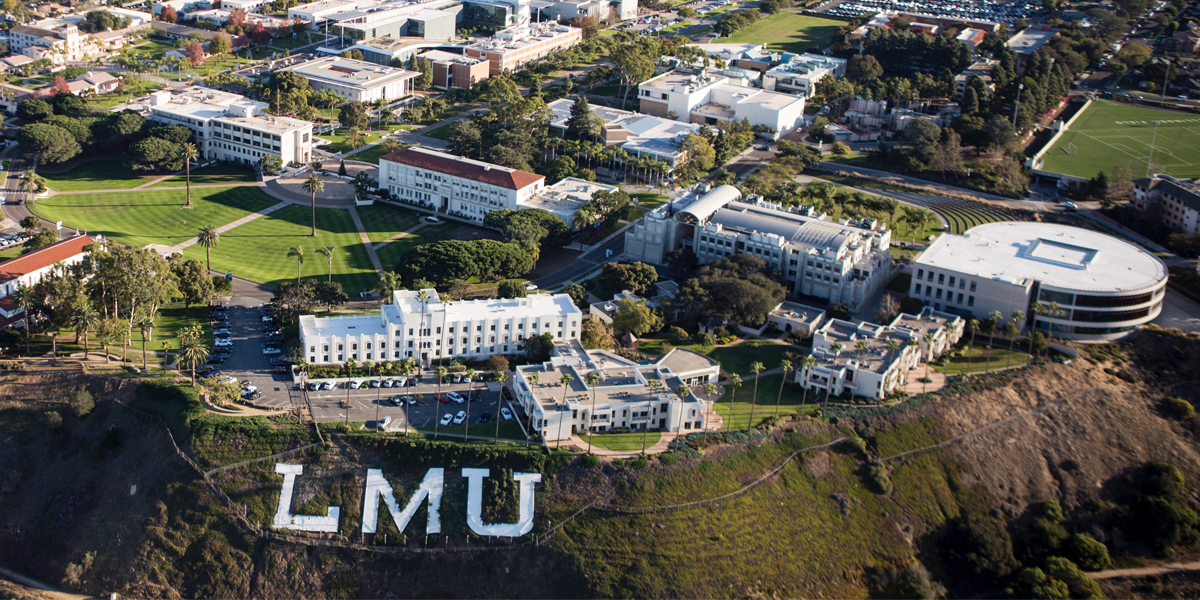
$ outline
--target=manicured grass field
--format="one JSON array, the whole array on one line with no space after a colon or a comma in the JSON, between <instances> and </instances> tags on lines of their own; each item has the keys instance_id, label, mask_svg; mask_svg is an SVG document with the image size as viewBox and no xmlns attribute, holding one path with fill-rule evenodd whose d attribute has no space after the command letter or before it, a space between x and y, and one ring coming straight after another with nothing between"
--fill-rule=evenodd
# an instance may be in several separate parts
<instances>
[{"instance_id":1,"label":"manicured grass field","mask_svg":"<svg viewBox=\"0 0 1200 600\"><path fill-rule=\"evenodd\" d=\"M630 432L632 433L600 434L592 436L581 436L584 442L590 441L596 447L618 452L641 452L643 448L643 437L645 438L644 447L649 449L661 439L661 432Z\"/></svg>"},{"instance_id":2,"label":"manicured grass field","mask_svg":"<svg viewBox=\"0 0 1200 600\"><path fill-rule=\"evenodd\" d=\"M830 38L837 27L842 26L844 22L787 12L778 12L736 32L724 40L729 43L742 42L767 43L769 50L804 53L814 46L824 49L829 44Z\"/></svg>"},{"instance_id":3,"label":"manicured grass field","mask_svg":"<svg viewBox=\"0 0 1200 600\"><path fill-rule=\"evenodd\" d=\"M389 153L386 147L382 144L378 144L369 148L363 149L345 158L348 160L364 162L378 165L381 157ZM410 147L410 144L400 144L400 148Z\"/></svg>"},{"instance_id":4,"label":"manicured grass field","mask_svg":"<svg viewBox=\"0 0 1200 600\"><path fill-rule=\"evenodd\" d=\"M199 168L193 167L191 171L191 182L192 186L203 185L249 183L257 182L257 173L253 169L241 167L229 164L217 164ZM187 183L186 176L182 174L152 185L154 189L174 187L186 187Z\"/></svg>"},{"instance_id":5,"label":"manicured grass field","mask_svg":"<svg viewBox=\"0 0 1200 600\"><path fill-rule=\"evenodd\" d=\"M333 244L337 249L333 258L333 280L341 283L345 292L352 296L374 287L377 278L364 245L360 241L349 211L334 209L317 209L317 237L310 237L310 208L298 205L291 205L222 234L219 245L212 250L212 268L272 286L284 280L296 281L297 260L286 256L290 247L298 246L304 249L304 261L300 269L302 277L326 279L328 271L327 259L315 250ZM187 258L204 259L205 250L197 244L186 249L184 253Z\"/></svg>"},{"instance_id":6,"label":"manicured grass field","mask_svg":"<svg viewBox=\"0 0 1200 600\"><path fill-rule=\"evenodd\" d=\"M643 192L641 193L633 193L629 195L637 200L639 208L640 207L653 210L667 201L667 196L663 194Z\"/></svg>"},{"instance_id":7,"label":"manicured grass field","mask_svg":"<svg viewBox=\"0 0 1200 600\"><path fill-rule=\"evenodd\" d=\"M719 362L723 373L736 373L744 377L751 376L750 365L754 362L761 362L765 370L776 369L789 351L799 354L806 354L802 349L788 345L764 342L756 349L745 343L734 346L720 347L706 353L711 358Z\"/></svg>"},{"instance_id":8,"label":"manicured grass field","mask_svg":"<svg viewBox=\"0 0 1200 600\"><path fill-rule=\"evenodd\" d=\"M962 356L953 357L945 367L935 366L933 368L948 375L983 372L989 369L989 363L991 370L1002 369L1006 366L1018 366L1026 364L1030 358L1029 355L1015 348L1010 354L1007 341L997 338L996 345L990 352L990 364L988 348L982 342L986 341L986 337L977 336L977 345L969 346L967 352ZM920 376L924 376L923 370Z\"/></svg>"},{"instance_id":9,"label":"manicured grass field","mask_svg":"<svg viewBox=\"0 0 1200 600\"><path fill-rule=\"evenodd\" d=\"M341 128L329 133L320 135L319 138L330 140L330 144L323 146L326 151L333 153L343 153L352 150L349 144L348 139L349 130L345 128ZM361 138L363 146L380 140L383 134L379 131L366 132L365 130L361 132ZM352 158L352 160L360 160L358 159Z\"/></svg>"},{"instance_id":10,"label":"manicured grass field","mask_svg":"<svg viewBox=\"0 0 1200 600\"><path fill-rule=\"evenodd\" d=\"M450 123L436 128L430 131L420 134L424 136L440 140L447 140L449 135L452 123Z\"/></svg>"},{"instance_id":11,"label":"manicured grass field","mask_svg":"<svg viewBox=\"0 0 1200 600\"><path fill-rule=\"evenodd\" d=\"M39 171L38 175L44 178L48 188L59 192L98 190L129 189L151 182L156 176L135 172L124 166L120 160L93 160L79 163L69 170L61 173Z\"/></svg>"},{"instance_id":12,"label":"manicured grass field","mask_svg":"<svg viewBox=\"0 0 1200 600\"><path fill-rule=\"evenodd\" d=\"M800 412L801 401L805 399L802 391L790 386L783 389L782 397L779 397L779 387L783 375L773 375L758 378L757 396L755 393L754 380L744 381L741 387L737 388L734 396L732 410L730 406L731 394L735 389L726 385L725 395L718 399L714 410L725 419L725 428L746 428L752 425L760 425L774 415L777 398L779 398L779 414L790 414ZM810 414L816 410L820 395L810 392L804 404L803 414ZM751 398L755 398L756 405L752 407ZM750 420L753 407L753 421Z\"/></svg>"},{"instance_id":13,"label":"manicured grass field","mask_svg":"<svg viewBox=\"0 0 1200 600\"><path fill-rule=\"evenodd\" d=\"M1200 115L1127 105L1111 101L1099 100L1092 103L1045 155L1042 170L1087 178L1095 177L1100 170L1111 176L1114 166L1121 161L1132 161L1139 177L1145 170L1152 142L1154 146L1151 171L1179 177L1195 177L1200 175ZM1160 121L1156 135L1153 123Z\"/></svg>"},{"instance_id":14,"label":"manicured grass field","mask_svg":"<svg viewBox=\"0 0 1200 600\"><path fill-rule=\"evenodd\" d=\"M144 246L151 243L174 245L194 237L199 227L210 224L220 226L278 203L255 187L193 189L191 196L192 208L183 208L186 192L181 188L156 189L134 192L60 195L30 203L30 209L39 216L50 221L63 221L65 225L104 235L134 246Z\"/></svg>"},{"instance_id":15,"label":"manicured grass field","mask_svg":"<svg viewBox=\"0 0 1200 600\"><path fill-rule=\"evenodd\" d=\"M204 331L208 346L211 352L212 347L211 338L211 326L208 317L209 309L207 305L194 305L190 308L185 308L182 303L174 303L165 306L160 309L154 321L154 328L146 345L147 352L161 350L166 343L174 352L179 349L179 333L182 329L195 325L200 325ZM135 327L131 336L131 350L141 350L141 331Z\"/></svg>"},{"instance_id":16,"label":"manicured grass field","mask_svg":"<svg viewBox=\"0 0 1200 600\"><path fill-rule=\"evenodd\" d=\"M493 420L485 423L471 423L466 433L473 439L481 437L486 438L492 438L496 437L497 425ZM499 437L503 438L519 440L525 439L522 429L515 421L501 421L499 425ZM451 440L456 438L461 441L466 425L450 425L437 427L438 440ZM427 439L433 439L433 425L416 430L426 434ZM454 414L463 409L453 410ZM443 414L451 410L447 409ZM473 408L472 413L477 412Z\"/></svg>"},{"instance_id":17,"label":"manicured grass field","mask_svg":"<svg viewBox=\"0 0 1200 600\"><path fill-rule=\"evenodd\" d=\"M0 262L6 261L19 256L24 251L24 247L20 245L17 245L0 251Z\"/></svg>"},{"instance_id":18,"label":"manicured grass field","mask_svg":"<svg viewBox=\"0 0 1200 600\"><path fill-rule=\"evenodd\" d=\"M419 221L419 217L415 212L389 204L378 203L373 205L358 207L357 210L372 243L379 243L416 225Z\"/></svg>"},{"instance_id":19,"label":"manicured grass field","mask_svg":"<svg viewBox=\"0 0 1200 600\"><path fill-rule=\"evenodd\" d=\"M436 226L427 226L408 236L387 244L375 251L384 269L393 269L405 252L418 245L450 238L459 227L457 223L446 223Z\"/></svg>"}]
</instances>

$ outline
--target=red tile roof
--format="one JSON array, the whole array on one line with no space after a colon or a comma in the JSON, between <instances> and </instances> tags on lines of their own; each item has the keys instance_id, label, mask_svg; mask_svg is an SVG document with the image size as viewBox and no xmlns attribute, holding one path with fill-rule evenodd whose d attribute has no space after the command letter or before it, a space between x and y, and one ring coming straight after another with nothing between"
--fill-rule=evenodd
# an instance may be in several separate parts
<instances>
[{"instance_id":1,"label":"red tile roof","mask_svg":"<svg viewBox=\"0 0 1200 600\"><path fill-rule=\"evenodd\" d=\"M464 159L406 148L385 155L380 159L426 169L491 185L518 190L542 180L544 176L525 171L496 166L489 169Z\"/></svg>"},{"instance_id":2,"label":"red tile roof","mask_svg":"<svg viewBox=\"0 0 1200 600\"><path fill-rule=\"evenodd\" d=\"M69 239L35 250L16 258L0 263L0 283L4 283L70 258L82 253L85 246L96 241L90 237L83 234Z\"/></svg>"}]
</instances>

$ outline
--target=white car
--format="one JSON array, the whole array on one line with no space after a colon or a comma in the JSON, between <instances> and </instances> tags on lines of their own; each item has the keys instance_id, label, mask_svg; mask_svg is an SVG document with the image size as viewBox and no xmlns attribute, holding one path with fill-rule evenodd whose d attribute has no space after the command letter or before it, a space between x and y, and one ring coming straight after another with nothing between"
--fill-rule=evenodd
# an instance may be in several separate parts
<instances>
[{"instance_id":1,"label":"white car","mask_svg":"<svg viewBox=\"0 0 1200 600\"><path fill-rule=\"evenodd\" d=\"M233 342L232 338L218 338L214 340L214 345L224 347L232 346Z\"/></svg>"},{"instance_id":2,"label":"white car","mask_svg":"<svg viewBox=\"0 0 1200 600\"><path fill-rule=\"evenodd\" d=\"M465 402L465 399L459 394L455 392L447 392L446 397L452 401L452 402L461 404Z\"/></svg>"},{"instance_id":3,"label":"white car","mask_svg":"<svg viewBox=\"0 0 1200 600\"><path fill-rule=\"evenodd\" d=\"M525 290L528 291L534 291L538 289L539 289L537 285L532 283L530 283L525 285Z\"/></svg>"},{"instance_id":4,"label":"white car","mask_svg":"<svg viewBox=\"0 0 1200 600\"><path fill-rule=\"evenodd\" d=\"M502 420L506 421L513 420L513 415L509 408L501 408L500 412Z\"/></svg>"},{"instance_id":5,"label":"white car","mask_svg":"<svg viewBox=\"0 0 1200 600\"><path fill-rule=\"evenodd\" d=\"M424 220L429 223L441 223L440 219L436 217L432 216L428 216L424 218Z\"/></svg>"},{"instance_id":6,"label":"white car","mask_svg":"<svg viewBox=\"0 0 1200 600\"><path fill-rule=\"evenodd\" d=\"M331 382L326 381L321 384L321 390L328 391L333 389L335 385Z\"/></svg>"},{"instance_id":7,"label":"white car","mask_svg":"<svg viewBox=\"0 0 1200 600\"><path fill-rule=\"evenodd\" d=\"M227 375L223 377L226 383L232 384L236 384L239 382L236 378L232 376Z\"/></svg>"},{"instance_id":8,"label":"white car","mask_svg":"<svg viewBox=\"0 0 1200 600\"><path fill-rule=\"evenodd\" d=\"M260 391L258 387L253 385L245 386L241 391L241 397L245 398L249 397Z\"/></svg>"},{"instance_id":9,"label":"white car","mask_svg":"<svg viewBox=\"0 0 1200 600\"><path fill-rule=\"evenodd\" d=\"M386 379L382 381L381 386L383 388L392 388L395 384L395 380L391 379Z\"/></svg>"},{"instance_id":10,"label":"white car","mask_svg":"<svg viewBox=\"0 0 1200 600\"><path fill-rule=\"evenodd\" d=\"M378 429L385 429L389 425L391 421L391 417L385 416L379 421L378 425Z\"/></svg>"},{"instance_id":11,"label":"white car","mask_svg":"<svg viewBox=\"0 0 1200 600\"><path fill-rule=\"evenodd\" d=\"M357 389L361 388L363 384L363 380L354 380L349 383L350 390L351 389Z\"/></svg>"},{"instance_id":12,"label":"white car","mask_svg":"<svg viewBox=\"0 0 1200 600\"><path fill-rule=\"evenodd\" d=\"M440 421L440 425L444 426L449 425L454 418L453 414L448 413L443 415Z\"/></svg>"},{"instance_id":13,"label":"white car","mask_svg":"<svg viewBox=\"0 0 1200 600\"><path fill-rule=\"evenodd\" d=\"M453 423L456 424L462 424L466 419L467 415L465 411L460 411L454 416Z\"/></svg>"}]
</instances>

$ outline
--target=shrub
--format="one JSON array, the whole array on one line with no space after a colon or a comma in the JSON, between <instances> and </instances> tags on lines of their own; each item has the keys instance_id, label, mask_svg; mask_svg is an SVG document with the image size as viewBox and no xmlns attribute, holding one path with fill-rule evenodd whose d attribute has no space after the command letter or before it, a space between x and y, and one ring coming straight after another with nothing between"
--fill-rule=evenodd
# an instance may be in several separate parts
<instances>
[{"instance_id":1,"label":"shrub","mask_svg":"<svg viewBox=\"0 0 1200 600\"><path fill-rule=\"evenodd\" d=\"M867 445L866 441L857 435L851 434L846 441L847 444L865 456L867 453Z\"/></svg>"},{"instance_id":2,"label":"shrub","mask_svg":"<svg viewBox=\"0 0 1200 600\"><path fill-rule=\"evenodd\" d=\"M677 456L673 453L665 453L660 455L659 456L659 460L665 465L670 466L676 464L679 460Z\"/></svg>"},{"instance_id":3,"label":"shrub","mask_svg":"<svg viewBox=\"0 0 1200 600\"><path fill-rule=\"evenodd\" d=\"M878 493L885 495L890 494L893 490L893 486L888 473L886 465L882 463L873 463L869 468L869 474L873 485Z\"/></svg>"},{"instance_id":4,"label":"shrub","mask_svg":"<svg viewBox=\"0 0 1200 600\"><path fill-rule=\"evenodd\" d=\"M75 415L81 418L86 417L95 408L95 402L91 393L83 389L74 391L69 400L69 405Z\"/></svg>"},{"instance_id":5,"label":"shrub","mask_svg":"<svg viewBox=\"0 0 1200 600\"><path fill-rule=\"evenodd\" d=\"M706 346L716 346L717 340L711 333L697 333L693 338L694 343Z\"/></svg>"},{"instance_id":6,"label":"shrub","mask_svg":"<svg viewBox=\"0 0 1200 600\"><path fill-rule=\"evenodd\" d=\"M644 456L640 456L629 462L630 466L636 469L645 469L649 464L649 460Z\"/></svg>"},{"instance_id":7,"label":"shrub","mask_svg":"<svg viewBox=\"0 0 1200 600\"><path fill-rule=\"evenodd\" d=\"M1095 581L1090 579L1080 570L1078 566L1066 558L1058 557L1051 557L1047 559L1046 571L1047 575L1065 583L1069 589L1071 598L1104 598L1103 592Z\"/></svg>"},{"instance_id":8,"label":"shrub","mask_svg":"<svg viewBox=\"0 0 1200 600\"><path fill-rule=\"evenodd\" d=\"M63 419L60 413L56 411L48 411L43 414L43 420L49 430L57 432L63 427Z\"/></svg>"},{"instance_id":9,"label":"shrub","mask_svg":"<svg viewBox=\"0 0 1200 600\"><path fill-rule=\"evenodd\" d=\"M598 466L599 462L598 457L593 454L586 454L581 457L580 461L582 466L586 468L594 468Z\"/></svg>"},{"instance_id":10,"label":"shrub","mask_svg":"<svg viewBox=\"0 0 1200 600\"><path fill-rule=\"evenodd\" d=\"M1108 569L1111 565L1111 560L1106 546L1087 533L1072 535L1070 542L1070 550L1075 562L1085 571L1100 571Z\"/></svg>"},{"instance_id":11,"label":"shrub","mask_svg":"<svg viewBox=\"0 0 1200 600\"><path fill-rule=\"evenodd\" d=\"M1170 412L1178 419L1184 420L1193 418L1195 411L1193 405L1189 402L1181 398L1176 397L1169 400L1169 404Z\"/></svg>"},{"instance_id":12,"label":"shrub","mask_svg":"<svg viewBox=\"0 0 1200 600\"><path fill-rule=\"evenodd\" d=\"M683 328L676 326L672 326L668 331L668 337L671 341L673 343L677 345L684 343L688 340L689 334Z\"/></svg>"},{"instance_id":13,"label":"shrub","mask_svg":"<svg viewBox=\"0 0 1200 600\"><path fill-rule=\"evenodd\" d=\"M945 596L946 590L942 585L932 579L927 569L919 562L914 560L902 567L891 565L868 568L865 573L867 582L870 587L875 593L872 597L893 598L940 598Z\"/></svg>"},{"instance_id":14,"label":"shrub","mask_svg":"<svg viewBox=\"0 0 1200 600\"><path fill-rule=\"evenodd\" d=\"M947 558L965 569L968 574L994 579L1006 577L1020 566L1014 556L1011 538L1003 522L989 516L974 514L959 516L951 525L946 538L946 548Z\"/></svg>"}]
</instances>

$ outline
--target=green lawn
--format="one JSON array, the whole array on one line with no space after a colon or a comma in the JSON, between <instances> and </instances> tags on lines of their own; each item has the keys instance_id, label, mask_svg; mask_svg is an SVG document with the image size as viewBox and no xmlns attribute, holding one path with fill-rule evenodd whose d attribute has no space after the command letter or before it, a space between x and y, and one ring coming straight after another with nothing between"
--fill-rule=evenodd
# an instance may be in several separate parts
<instances>
[{"instance_id":1,"label":"green lawn","mask_svg":"<svg viewBox=\"0 0 1200 600\"><path fill-rule=\"evenodd\" d=\"M468 430L466 425L458 425L438 426L437 431L439 440L453 439L457 437L461 442L464 431L473 438L480 437L492 438L496 436L497 428L495 421L491 421L483 424L471 423ZM520 425L513 421L501 421L499 425L499 437L503 438L521 440L526 439ZM433 427L420 428L416 430L426 433L428 439L432 439Z\"/></svg>"},{"instance_id":2,"label":"green lawn","mask_svg":"<svg viewBox=\"0 0 1200 600\"><path fill-rule=\"evenodd\" d=\"M319 135L319 139L328 139L331 143L323 147L327 151L333 153L343 153L352 150L348 142L348 136L349 130L345 128L340 128L331 133ZM383 134L379 131L362 131L362 141L364 146L380 140Z\"/></svg>"},{"instance_id":3,"label":"green lawn","mask_svg":"<svg viewBox=\"0 0 1200 600\"><path fill-rule=\"evenodd\" d=\"M65 225L104 235L134 246L144 246L152 243L172 245L194 238L199 227L210 224L220 226L278 203L255 187L193 189L191 194L192 208L183 208L186 193L182 188L156 189L136 192L60 195L30 203L30 210L48 221L63 221Z\"/></svg>"},{"instance_id":4,"label":"green lawn","mask_svg":"<svg viewBox=\"0 0 1200 600\"><path fill-rule=\"evenodd\" d=\"M985 344L986 337L977 335L977 345L965 347L969 350L962 355L953 357L945 367L935 365L933 368L948 375L983 372L989 369L989 351ZM1003 368L1007 365L1012 366L1024 365L1030 359L1029 355L1017 349L1009 352L1007 340L998 339L995 347L990 350L990 369Z\"/></svg>"},{"instance_id":5,"label":"green lawn","mask_svg":"<svg viewBox=\"0 0 1200 600\"><path fill-rule=\"evenodd\" d=\"M912 278L912 273L897 273L888 283L885 287L886 290L903 294L907 294L909 290Z\"/></svg>"},{"instance_id":6,"label":"green lawn","mask_svg":"<svg viewBox=\"0 0 1200 600\"><path fill-rule=\"evenodd\" d=\"M378 144L369 148L363 149L345 158L349 160L364 162L378 165L381 157L389 153L386 147L382 144ZM411 147L411 144L400 144L399 148Z\"/></svg>"},{"instance_id":7,"label":"green lawn","mask_svg":"<svg viewBox=\"0 0 1200 600\"><path fill-rule=\"evenodd\" d=\"M630 194L631 198L636 199L639 207L645 208L653 210L667 201L668 197L663 194L643 192L641 193L634 193Z\"/></svg>"},{"instance_id":8,"label":"green lawn","mask_svg":"<svg viewBox=\"0 0 1200 600\"><path fill-rule=\"evenodd\" d=\"M784 51L796 53L804 53L814 46L824 49L828 44L835 29L845 24L843 22L788 12L779 12L738 31L723 40L728 43L743 42L766 43L771 51Z\"/></svg>"},{"instance_id":9,"label":"green lawn","mask_svg":"<svg viewBox=\"0 0 1200 600\"><path fill-rule=\"evenodd\" d=\"M413 211L390 204L378 203L373 205L358 207L358 212L370 239L373 244L379 243L418 224L419 216Z\"/></svg>"},{"instance_id":10,"label":"green lawn","mask_svg":"<svg viewBox=\"0 0 1200 600\"><path fill-rule=\"evenodd\" d=\"M181 302L163 306L154 320L154 328L146 345L146 351L162 350L165 342L174 352L179 349L178 332L188 326L198 325L202 326L211 351L211 326L208 317L209 310L207 305L194 305L189 309L185 308ZM132 342L131 349L141 350L141 332L135 327L131 337Z\"/></svg>"},{"instance_id":11,"label":"green lawn","mask_svg":"<svg viewBox=\"0 0 1200 600\"><path fill-rule=\"evenodd\" d=\"M1045 155L1042 170L1087 178L1095 177L1100 170L1110 175L1118 162L1129 161L1136 165L1135 170L1144 170L1149 156L1150 145L1154 143L1153 171L1179 177L1195 177L1200 175L1200 117L1192 113L1179 112L1136 106L1105 100L1097 100L1092 103ZM1153 123L1160 121L1156 135Z\"/></svg>"},{"instance_id":12,"label":"green lawn","mask_svg":"<svg viewBox=\"0 0 1200 600\"><path fill-rule=\"evenodd\" d=\"M387 244L376 250L377 256L385 269L393 269L405 252L417 245L433 242L451 237L460 226L456 223L445 223L435 226L427 226L408 236Z\"/></svg>"},{"instance_id":13,"label":"green lawn","mask_svg":"<svg viewBox=\"0 0 1200 600\"><path fill-rule=\"evenodd\" d=\"M352 296L372 288L377 279L365 247L360 240L348 210L317 209L317 238L309 237L311 220L309 207L292 205L223 233L218 246L212 250L212 268L272 286L284 280L296 280L297 260L286 256L290 247L299 246L304 250L304 261L300 271L303 277L325 278L328 272L327 259L316 252L318 248L333 244L337 249L333 258L333 279L342 284L346 293ZM205 251L198 244L185 249L185 257L204 259Z\"/></svg>"},{"instance_id":14,"label":"green lawn","mask_svg":"<svg viewBox=\"0 0 1200 600\"><path fill-rule=\"evenodd\" d=\"M618 452L642 452L644 440L644 448L649 449L661 439L661 432L632 432L630 433L606 434L599 434L591 436L581 436L585 443L589 441L596 447Z\"/></svg>"},{"instance_id":15,"label":"green lawn","mask_svg":"<svg viewBox=\"0 0 1200 600\"><path fill-rule=\"evenodd\" d=\"M725 428L746 428L751 425L758 426L774 415L777 397L780 405L779 414L789 414L799 412L801 401L805 400L803 392L793 387L785 387L780 398L780 383L783 375L773 375L758 378L757 394L755 394L754 380L746 381L736 391L730 386L726 386L725 395L718 399L714 410L725 419ZM805 402L804 413L809 415L817 409L816 403L819 399L819 394L809 393ZM756 399L753 407L751 401L752 397ZM751 413L753 408L753 423L751 421ZM730 404L732 398L732 410Z\"/></svg>"},{"instance_id":16,"label":"green lawn","mask_svg":"<svg viewBox=\"0 0 1200 600\"><path fill-rule=\"evenodd\" d=\"M257 182L257 173L254 169L223 163L200 168L191 168L191 185L199 185L250 183ZM154 189L174 187L186 187L187 183L184 175L179 175L152 185Z\"/></svg>"},{"instance_id":17,"label":"green lawn","mask_svg":"<svg viewBox=\"0 0 1200 600\"><path fill-rule=\"evenodd\" d=\"M151 182L156 176L140 174L124 166L120 160L92 160L79 163L69 170L61 173L39 171L38 174L45 179L47 187L58 192L98 190L129 189Z\"/></svg>"},{"instance_id":18,"label":"green lawn","mask_svg":"<svg viewBox=\"0 0 1200 600\"><path fill-rule=\"evenodd\" d=\"M806 353L799 348L788 345L764 342L757 348L753 348L745 343L734 346L720 347L706 353L711 358L719 362L722 370L727 373L736 373L744 377L751 375L750 366L753 362L761 362L766 370L777 368L787 352L794 352L800 354Z\"/></svg>"},{"instance_id":19,"label":"green lawn","mask_svg":"<svg viewBox=\"0 0 1200 600\"><path fill-rule=\"evenodd\" d=\"M23 245L16 245L0 252L0 262L6 261L20 256L24 249Z\"/></svg>"},{"instance_id":20,"label":"green lawn","mask_svg":"<svg viewBox=\"0 0 1200 600\"><path fill-rule=\"evenodd\" d=\"M448 139L452 123L450 123L421 134L423 136L444 141Z\"/></svg>"}]
</instances>

